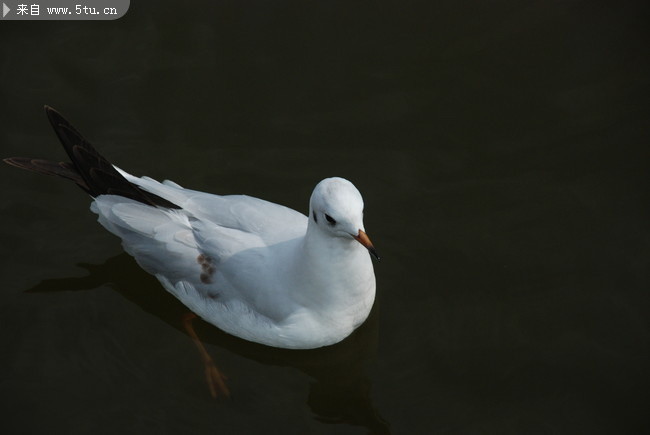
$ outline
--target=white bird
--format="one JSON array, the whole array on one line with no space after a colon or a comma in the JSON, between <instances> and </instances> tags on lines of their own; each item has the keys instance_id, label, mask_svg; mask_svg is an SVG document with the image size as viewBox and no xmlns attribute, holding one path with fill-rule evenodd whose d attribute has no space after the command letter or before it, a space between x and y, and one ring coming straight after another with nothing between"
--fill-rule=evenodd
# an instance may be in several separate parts
<instances>
[{"instance_id":1,"label":"white bird","mask_svg":"<svg viewBox=\"0 0 650 435\"><path fill-rule=\"evenodd\" d=\"M306 349L331 345L344 339L367 318L374 302L376 285L372 262L368 252L379 258L364 229L362 196L353 184L342 178L327 178L318 183L311 196L308 216L283 206L244 195L217 195L186 189L171 181L158 182L148 177L135 177L109 163L55 109L45 106L46 113L72 163L60 163L28 158L11 158L3 160L8 164L41 173L63 177L75 182L93 198L91 209L105 228L120 238L124 248L144 270L154 275L168 291L204 320L231 334L250 341L281 348Z\"/></svg>"}]
</instances>

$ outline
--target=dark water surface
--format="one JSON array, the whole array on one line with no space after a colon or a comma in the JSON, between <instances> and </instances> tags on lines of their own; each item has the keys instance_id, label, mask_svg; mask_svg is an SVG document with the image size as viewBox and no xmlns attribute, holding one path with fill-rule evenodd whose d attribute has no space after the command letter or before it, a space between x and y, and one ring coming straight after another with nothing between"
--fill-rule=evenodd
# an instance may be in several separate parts
<instances>
[{"instance_id":1,"label":"dark water surface","mask_svg":"<svg viewBox=\"0 0 650 435\"><path fill-rule=\"evenodd\" d=\"M254 433L311 434L416 433L509 434L642 433L650 430L648 419L650 211L648 9L643 2L550 1L384 2L351 6L351 2L221 1L133 1L128 15L115 22L0 22L0 145L3 156L65 157L41 110L44 103L59 109L112 161L133 173L173 179L184 186L219 193L247 193L306 211L311 190L322 177L338 175L353 180L366 199L366 228L384 258L376 267L378 299L370 321L339 346L308 352L282 351L242 342L199 322L197 330L228 379L233 399L211 400L197 353L180 325L184 309L122 251L118 241L97 224L83 192L63 182L1 166L0 246L3 283L0 295L0 433Z\"/></svg>"}]
</instances>

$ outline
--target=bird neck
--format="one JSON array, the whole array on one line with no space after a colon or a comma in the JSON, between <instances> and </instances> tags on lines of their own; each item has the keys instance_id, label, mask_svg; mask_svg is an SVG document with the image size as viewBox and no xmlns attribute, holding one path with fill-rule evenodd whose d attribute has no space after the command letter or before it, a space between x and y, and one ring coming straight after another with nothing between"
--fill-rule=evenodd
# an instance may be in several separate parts
<instances>
[{"instance_id":1,"label":"bird neck","mask_svg":"<svg viewBox=\"0 0 650 435\"><path fill-rule=\"evenodd\" d=\"M354 311L365 310L368 304L372 305L375 289L375 281L372 263L367 250L352 238L334 237L330 234L326 233L310 222L305 236L298 250L298 257L295 263L298 268L296 276L300 276L300 285L296 286L298 293L295 297L307 306L317 306L321 311L332 310L350 310Z\"/></svg>"}]
</instances>

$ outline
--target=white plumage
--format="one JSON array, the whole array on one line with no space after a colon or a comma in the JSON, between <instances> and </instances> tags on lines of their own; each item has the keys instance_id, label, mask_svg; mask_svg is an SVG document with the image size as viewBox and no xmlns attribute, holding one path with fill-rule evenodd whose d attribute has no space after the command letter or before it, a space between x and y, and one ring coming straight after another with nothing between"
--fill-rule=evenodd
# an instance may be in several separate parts
<instances>
[{"instance_id":1,"label":"white plumage","mask_svg":"<svg viewBox=\"0 0 650 435\"><path fill-rule=\"evenodd\" d=\"M185 189L173 182L160 183L148 177L139 178L117 169L128 181L177 205L181 209L168 209L153 207L118 195L99 195L92 203L91 210L99 215L99 222L109 231L121 238L125 249L143 269L157 277L164 287L200 317L227 332L248 340L276 347L306 349L333 344L345 338L367 318L374 300L375 280L372 263L367 251L358 241L359 235L365 235L362 219L363 202L357 189L347 180L340 178L325 179L317 185L310 202L310 218L287 207L244 195L221 196Z\"/></svg>"},{"instance_id":2,"label":"white plumage","mask_svg":"<svg viewBox=\"0 0 650 435\"><path fill-rule=\"evenodd\" d=\"M134 257L141 267L158 278L165 288L203 319L238 337L276 347L304 349L329 345L344 339L367 318L375 297L375 279L372 263L367 251L379 258L363 227L363 199L353 184L343 178L329 178L318 183L311 196L309 216L270 202L242 195L222 196L186 189L171 181L158 182L148 177L135 177L112 165L58 112L46 105L46 113L71 162L59 162L19 157L3 159L10 165L35 172L64 178L76 184L93 198L91 208L106 229L121 238L125 250Z\"/></svg>"}]
</instances>

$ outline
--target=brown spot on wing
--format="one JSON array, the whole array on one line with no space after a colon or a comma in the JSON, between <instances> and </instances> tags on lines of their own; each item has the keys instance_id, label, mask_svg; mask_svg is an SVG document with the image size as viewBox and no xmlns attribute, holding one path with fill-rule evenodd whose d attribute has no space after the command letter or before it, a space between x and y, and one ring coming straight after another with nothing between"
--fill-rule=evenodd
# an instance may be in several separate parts
<instances>
[{"instance_id":1,"label":"brown spot on wing","mask_svg":"<svg viewBox=\"0 0 650 435\"><path fill-rule=\"evenodd\" d=\"M202 253L197 257L197 262L201 266L202 272L200 275L200 280L205 284L212 283L212 277L215 273L216 269L212 263L212 258Z\"/></svg>"}]
</instances>

